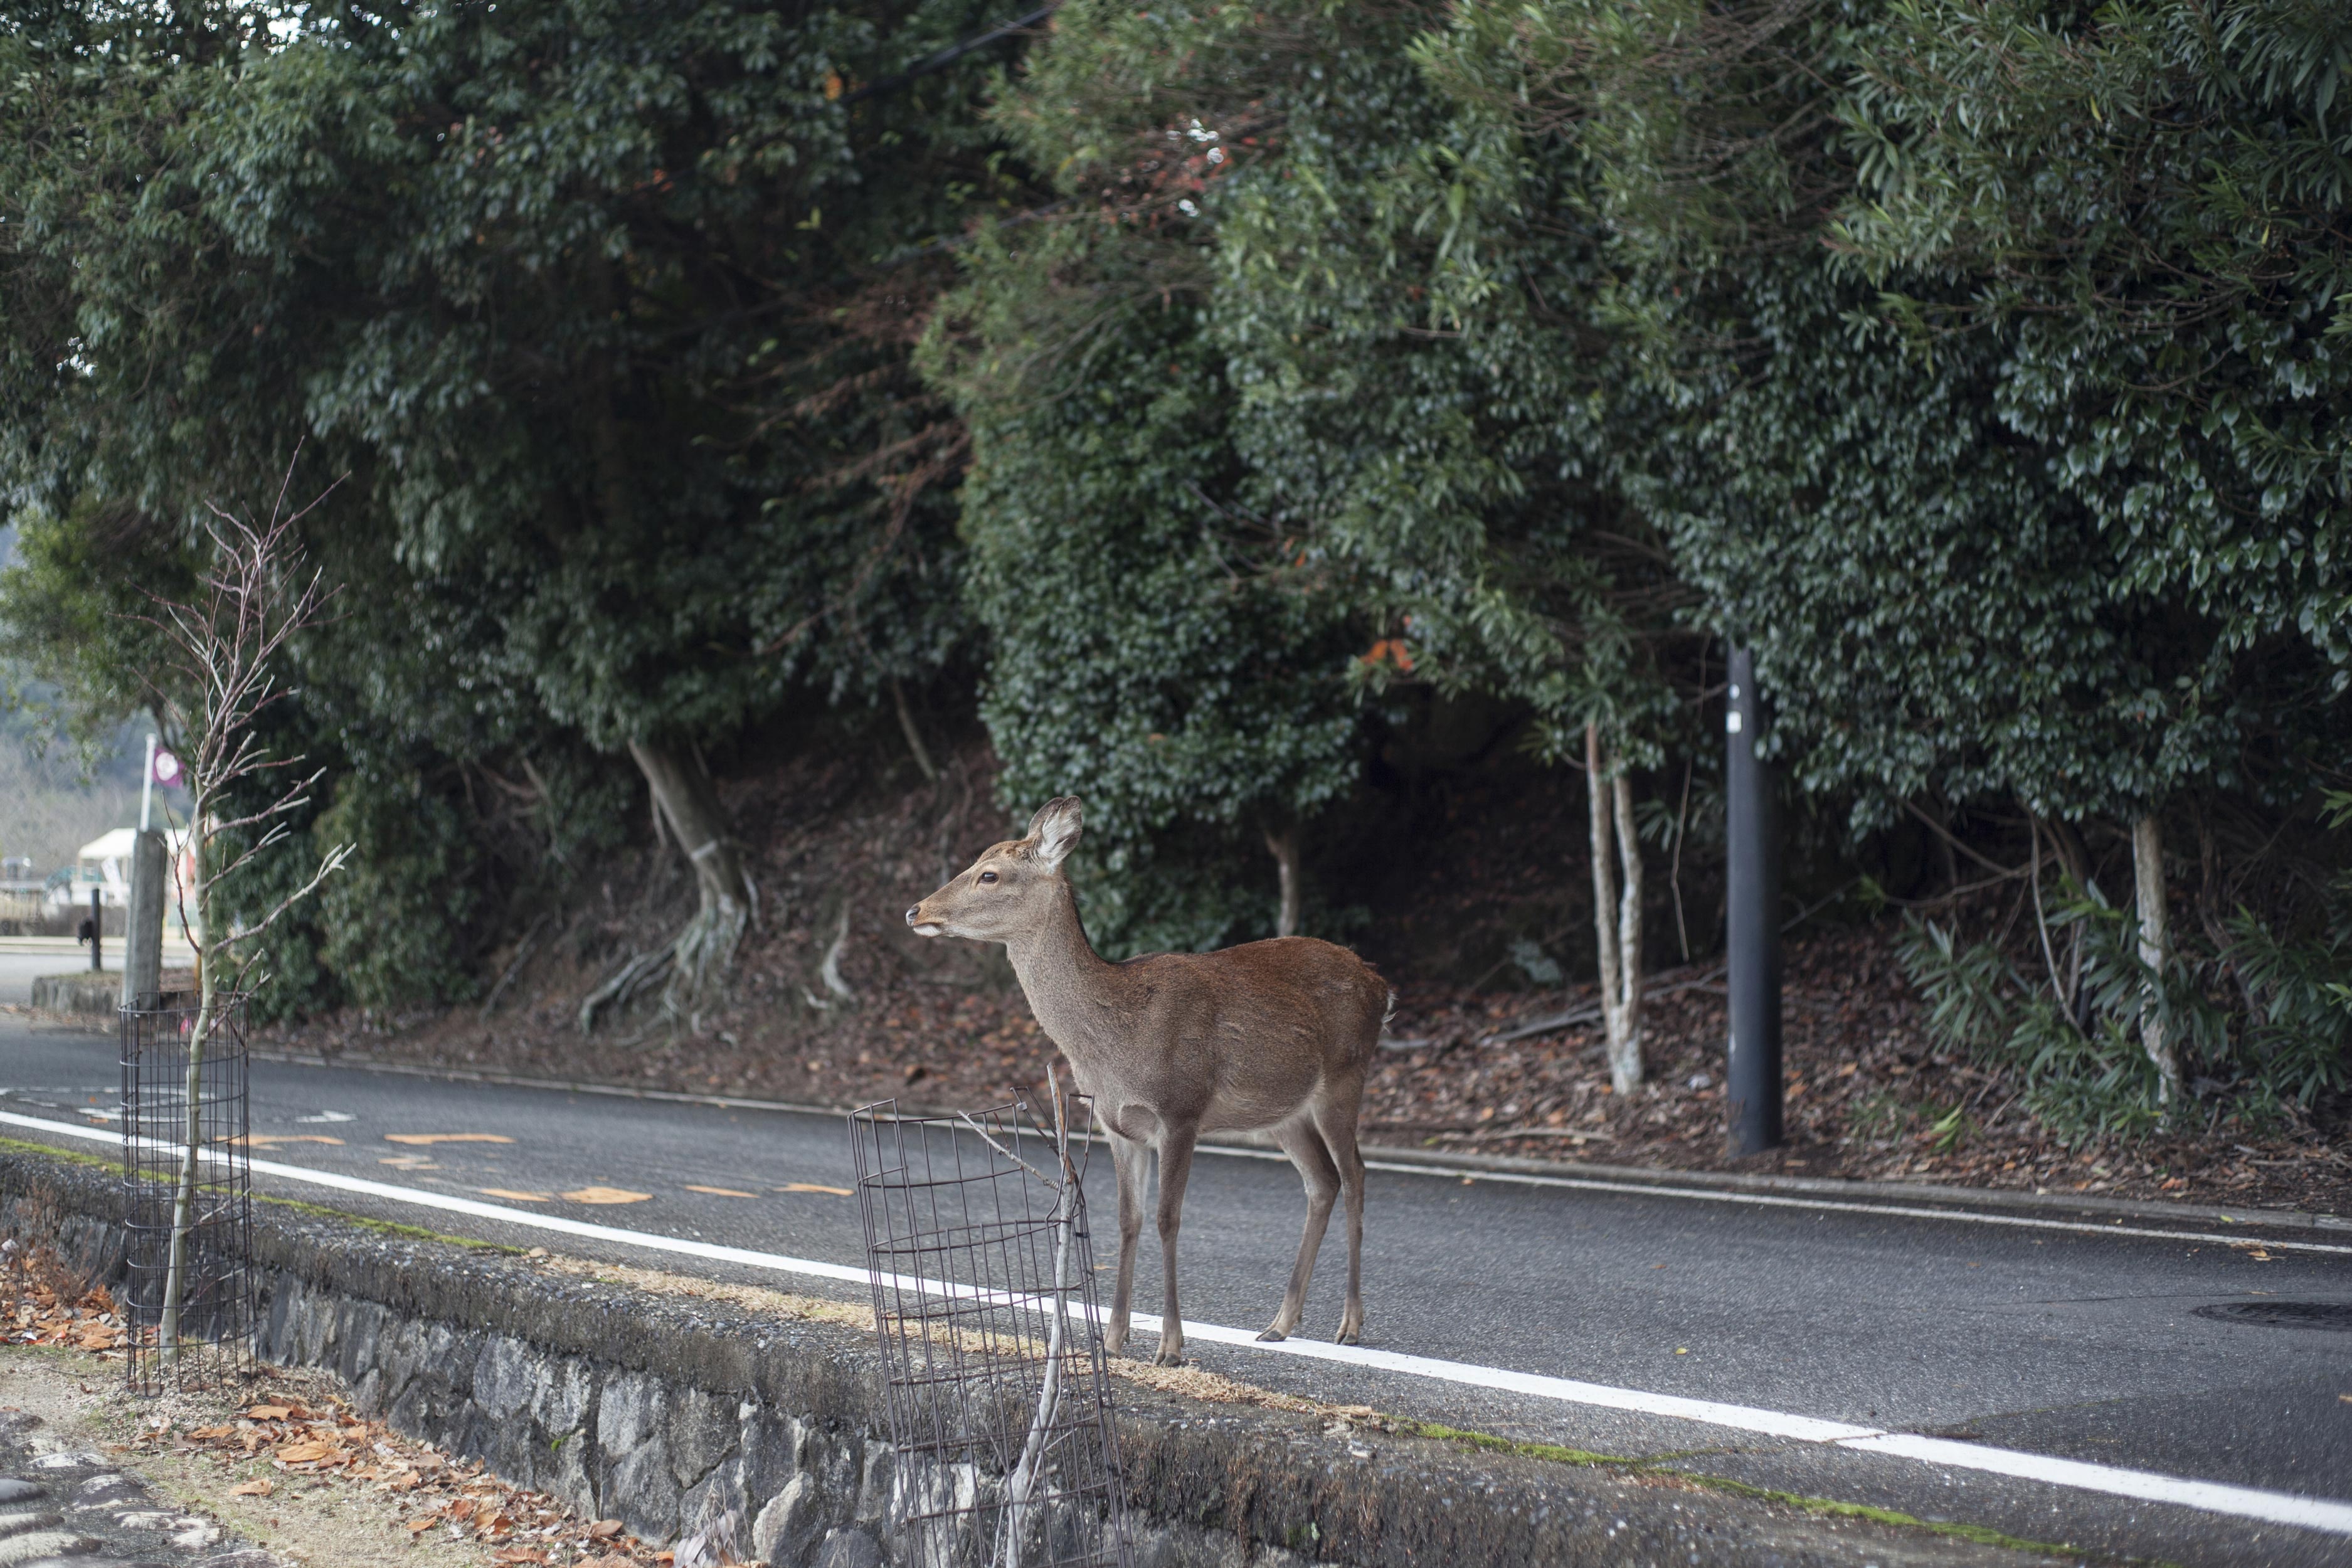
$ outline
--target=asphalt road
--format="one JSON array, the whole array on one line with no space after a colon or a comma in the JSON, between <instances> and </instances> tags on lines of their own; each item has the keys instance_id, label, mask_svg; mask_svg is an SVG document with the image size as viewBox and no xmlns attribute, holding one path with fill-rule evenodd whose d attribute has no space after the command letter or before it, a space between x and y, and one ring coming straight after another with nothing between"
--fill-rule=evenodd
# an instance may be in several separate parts
<instances>
[{"instance_id":1,"label":"asphalt road","mask_svg":"<svg viewBox=\"0 0 2352 1568\"><path fill-rule=\"evenodd\" d=\"M2352 1537L2198 1506L2189 1488L2138 1499L1894 1452L1865 1450L1496 1385L1519 1373L1958 1440L1966 1446L2352 1503L2352 1232L2266 1241L2110 1234L2106 1218L2059 1212L2061 1228L1603 1191L1375 1170L1369 1186L1365 1346L1481 1369L1468 1382L1189 1339L1199 1363L1254 1383L1534 1441L1618 1455L1683 1454L1675 1464L1759 1485L1990 1528L2023 1539L2184 1563L2352 1562ZM256 1157L627 1229L849 1267L865 1262L845 1127L837 1117L289 1064L254 1066ZM1255 1331L1278 1304L1304 1205L1286 1164L1234 1153L1197 1161L1185 1210L1183 1282L1187 1321ZM119 1091L110 1039L29 1025L0 1016L0 1111L103 1127ZM627 1242L553 1236L500 1217L435 1212L397 1197L331 1193L285 1176L257 1176L259 1189L499 1241L861 1299L862 1285L648 1253ZM2198 1311L2284 1302L2340 1306L2347 1329L2333 1331L2219 1320ZM1337 1322L1345 1247L1334 1227L1300 1335L1328 1335ZM1097 1159L1088 1183L1100 1233L1112 1228L1108 1159ZM1157 1256L1148 1238L1138 1271L1138 1307L1157 1307ZM67 1139L3 1124L0 1137Z\"/></svg>"},{"instance_id":2,"label":"asphalt road","mask_svg":"<svg viewBox=\"0 0 2352 1568\"><path fill-rule=\"evenodd\" d=\"M0 940L0 1005L26 1005L29 1003L32 982L39 976L87 968L87 949L81 950L79 959L71 955L47 951L46 943L37 948L32 942Z\"/></svg>"}]
</instances>

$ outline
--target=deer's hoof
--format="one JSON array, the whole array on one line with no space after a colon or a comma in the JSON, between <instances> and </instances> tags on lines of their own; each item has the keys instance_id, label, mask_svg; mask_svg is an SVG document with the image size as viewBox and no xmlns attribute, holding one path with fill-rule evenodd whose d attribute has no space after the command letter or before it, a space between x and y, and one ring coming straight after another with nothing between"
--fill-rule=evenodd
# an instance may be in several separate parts
<instances>
[{"instance_id":1,"label":"deer's hoof","mask_svg":"<svg viewBox=\"0 0 2352 1568\"><path fill-rule=\"evenodd\" d=\"M1184 1363L1181 1346L1170 1348L1162 1348L1154 1359L1155 1364L1169 1367L1180 1366Z\"/></svg>"},{"instance_id":2,"label":"deer's hoof","mask_svg":"<svg viewBox=\"0 0 2352 1568\"><path fill-rule=\"evenodd\" d=\"M1287 1339L1287 1333L1271 1326L1255 1337L1262 1342L1279 1342Z\"/></svg>"},{"instance_id":3,"label":"deer's hoof","mask_svg":"<svg viewBox=\"0 0 2352 1568\"><path fill-rule=\"evenodd\" d=\"M1343 1325L1335 1337L1335 1342L1342 1344L1356 1345L1361 1343L1361 1333L1360 1325L1349 1326Z\"/></svg>"}]
</instances>

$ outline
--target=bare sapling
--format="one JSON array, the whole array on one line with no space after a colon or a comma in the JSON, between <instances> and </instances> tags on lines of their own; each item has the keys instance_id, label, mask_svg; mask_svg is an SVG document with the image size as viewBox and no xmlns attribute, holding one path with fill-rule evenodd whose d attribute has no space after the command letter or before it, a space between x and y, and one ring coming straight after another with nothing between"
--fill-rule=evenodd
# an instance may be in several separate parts
<instances>
[{"instance_id":1,"label":"bare sapling","mask_svg":"<svg viewBox=\"0 0 2352 1568\"><path fill-rule=\"evenodd\" d=\"M1643 867L1633 819L1632 785L1622 755L1604 746L1597 723L1588 723L1584 731L1590 811L1590 851L1594 888L1594 916L1599 952L1601 1005L1613 1093L1622 1096L1640 1087L1645 1079L1641 1022L1642 1001ZM1622 867L1622 889L1617 886L1616 868Z\"/></svg>"},{"instance_id":2,"label":"bare sapling","mask_svg":"<svg viewBox=\"0 0 2352 1568\"><path fill-rule=\"evenodd\" d=\"M1049 1454L1049 1440L1058 1419L1067 1336L1070 1253L1081 1196L1078 1172L1070 1153L1067 1110L1057 1075L1048 1067L1048 1086L1053 1113L1053 1141L1058 1167L1056 1175L1050 1178L1001 1143L968 1114L961 1119L992 1148L1048 1187L1055 1196L1049 1220L1054 1258L1054 1282L1041 1385L1020 1457L1007 1480L999 1550L992 1556L1005 1568L1019 1568L1027 1513Z\"/></svg>"},{"instance_id":3,"label":"bare sapling","mask_svg":"<svg viewBox=\"0 0 2352 1568\"><path fill-rule=\"evenodd\" d=\"M1181 1362L1184 1331L1178 1299L1177 1246L1183 1196L1197 1138L1213 1131L1268 1131L1301 1174L1308 1204L1304 1233L1287 1290L1262 1340L1284 1340L1298 1326L1318 1252L1335 1202L1345 1195L1349 1276L1337 1340L1359 1343L1363 1321L1360 1284L1364 1164L1356 1140L1365 1076L1394 996L1371 967L1345 949L1308 937L1276 938L1207 953L1160 953L1113 964L1091 949L1062 866L1081 836L1081 802L1059 796L1035 814L1024 837L992 845L961 874L905 913L916 933L1003 943L1034 1013L1070 1065L1079 1091L1091 1099L1116 1162L1121 1247L1107 1350L1121 1354L1129 1332L1134 1258L1141 1225L1146 1155L1156 1154L1164 1304L1159 1363Z\"/></svg>"},{"instance_id":4,"label":"bare sapling","mask_svg":"<svg viewBox=\"0 0 2352 1568\"><path fill-rule=\"evenodd\" d=\"M289 641L323 620L335 592L306 563L292 530L328 492L289 514L283 485L268 523L258 526L209 505L204 524L212 556L189 603L155 598L153 614L142 617L161 630L167 650L163 678L151 683L157 704L171 712L182 735L194 862L193 887L178 893L181 931L195 953L196 1011L188 1044L184 1087L185 1127L173 1211L158 1343L166 1359L175 1359L196 1197L202 1149L201 1095L205 1054L227 1009L264 982L257 968L268 933L289 910L318 890L350 858L352 845L329 849L305 881L257 917L231 924L225 899L234 880L289 837L291 817L310 803L323 770L299 773L303 758L274 756L255 731L262 713L296 693L281 680Z\"/></svg>"}]
</instances>

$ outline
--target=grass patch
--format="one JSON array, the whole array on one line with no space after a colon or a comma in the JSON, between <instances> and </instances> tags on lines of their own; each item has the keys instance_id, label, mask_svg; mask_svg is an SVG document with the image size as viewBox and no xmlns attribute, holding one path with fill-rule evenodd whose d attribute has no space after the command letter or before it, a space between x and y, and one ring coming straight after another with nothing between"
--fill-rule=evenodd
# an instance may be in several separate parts
<instances>
[{"instance_id":1,"label":"grass patch","mask_svg":"<svg viewBox=\"0 0 2352 1568\"><path fill-rule=\"evenodd\" d=\"M1637 1468L1651 1461L1575 1449L1554 1445L1526 1442L1404 1417L1383 1415L1381 1420L1410 1435L1463 1445L1487 1451L1570 1464Z\"/></svg>"},{"instance_id":2,"label":"grass patch","mask_svg":"<svg viewBox=\"0 0 2352 1568\"><path fill-rule=\"evenodd\" d=\"M1702 1449L1632 1458L1519 1440L1408 1418L1383 1415L1382 1419L1401 1432L1491 1452L1552 1462L1622 1469L1627 1472L1669 1478L1717 1492L1765 1501L1817 1516L1854 1519L2019 1552L2080 1558L2088 1555L2074 1546L2014 1537L1989 1527L1926 1520L1895 1510L1780 1490L1701 1472L1668 1468L1673 1461L1704 1457L1722 1450Z\"/></svg>"},{"instance_id":3,"label":"grass patch","mask_svg":"<svg viewBox=\"0 0 2352 1568\"><path fill-rule=\"evenodd\" d=\"M312 1217L334 1220L376 1234L403 1239L442 1243L506 1256L525 1256L527 1249L433 1230L428 1228L358 1215L311 1203L257 1193L253 1200ZM117 1173L121 1170L120 1160L26 1140L0 1137L0 1152L36 1155Z\"/></svg>"},{"instance_id":4,"label":"grass patch","mask_svg":"<svg viewBox=\"0 0 2352 1568\"><path fill-rule=\"evenodd\" d=\"M1821 1516L1858 1519L1873 1522L1920 1530L1948 1538L1963 1539L1975 1543L2030 1552L2081 1558L2091 1555L2074 1546L2017 1538L1990 1528L1956 1522L1924 1520L1898 1510L1779 1490L1726 1478L1691 1472L1667 1471L1712 1490L1768 1501Z\"/></svg>"},{"instance_id":5,"label":"grass patch","mask_svg":"<svg viewBox=\"0 0 2352 1568\"><path fill-rule=\"evenodd\" d=\"M253 1200L313 1217L333 1220L376 1234L405 1239L442 1243L510 1257L527 1256L527 1249L479 1239L435 1231L429 1228L362 1215L320 1205L256 1193Z\"/></svg>"},{"instance_id":6,"label":"grass patch","mask_svg":"<svg viewBox=\"0 0 2352 1568\"><path fill-rule=\"evenodd\" d=\"M35 1142L0 1136L0 1152L46 1156L67 1163L120 1172L121 1162L115 1159Z\"/></svg>"}]
</instances>

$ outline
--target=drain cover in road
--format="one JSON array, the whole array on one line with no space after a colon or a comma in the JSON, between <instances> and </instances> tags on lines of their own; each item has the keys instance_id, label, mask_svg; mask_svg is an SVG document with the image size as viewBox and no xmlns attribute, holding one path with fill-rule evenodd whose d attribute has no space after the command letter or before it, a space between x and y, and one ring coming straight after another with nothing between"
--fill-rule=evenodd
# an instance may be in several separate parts
<instances>
[{"instance_id":1,"label":"drain cover in road","mask_svg":"<svg viewBox=\"0 0 2352 1568\"><path fill-rule=\"evenodd\" d=\"M2194 1309L2194 1315L2227 1322L2352 1331L2352 1303L2326 1303L2262 1300L2211 1304Z\"/></svg>"}]
</instances>

